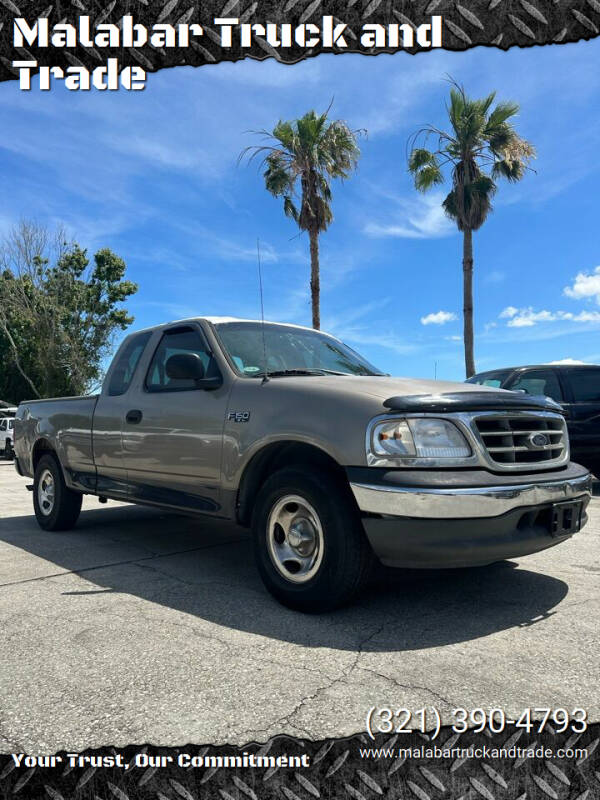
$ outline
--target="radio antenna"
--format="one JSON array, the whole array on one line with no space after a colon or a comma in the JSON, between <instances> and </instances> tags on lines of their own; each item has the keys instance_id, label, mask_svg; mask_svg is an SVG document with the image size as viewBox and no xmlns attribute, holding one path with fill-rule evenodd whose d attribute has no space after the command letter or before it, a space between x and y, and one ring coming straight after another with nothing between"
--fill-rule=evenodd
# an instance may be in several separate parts
<instances>
[{"instance_id":1,"label":"radio antenna","mask_svg":"<svg viewBox=\"0 0 600 800\"><path fill-rule=\"evenodd\" d=\"M265 331L264 310L263 291L262 278L260 248L259 238L257 236L257 250L258 272L260 293L261 313L262 334L263 348L263 383L268 381L266 349L266 338Z\"/></svg>"}]
</instances>

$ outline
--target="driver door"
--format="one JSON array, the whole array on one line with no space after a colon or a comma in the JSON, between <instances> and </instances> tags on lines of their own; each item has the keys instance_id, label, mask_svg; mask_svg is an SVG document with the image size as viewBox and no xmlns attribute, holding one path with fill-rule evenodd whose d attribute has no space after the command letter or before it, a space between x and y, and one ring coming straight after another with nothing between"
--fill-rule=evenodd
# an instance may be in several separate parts
<instances>
[{"instance_id":1,"label":"driver door","mask_svg":"<svg viewBox=\"0 0 600 800\"><path fill-rule=\"evenodd\" d=\"M218 514L220 510L220 492L222 436L230 385L225 383L213 390L198 389L193 380L170 378L167 374L166 363L171 356L180 353L195 353L201 358L207 378L220 372L199 324L187 323L165 329L151 359L145 375L140 375L138 386L130 395L131 405L125 410L122 426L123 454L127 477L129 497L134 501L154 503L189 510Z\"/></svg>"}]
</instances>

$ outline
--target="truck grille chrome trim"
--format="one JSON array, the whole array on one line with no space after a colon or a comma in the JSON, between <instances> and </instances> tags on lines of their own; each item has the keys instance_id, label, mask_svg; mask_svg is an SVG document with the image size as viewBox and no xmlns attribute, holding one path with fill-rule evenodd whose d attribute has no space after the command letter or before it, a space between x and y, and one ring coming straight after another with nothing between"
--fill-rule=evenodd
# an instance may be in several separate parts
<instances>
[{"instance_id":1,"label":"truck grille chrome trim","mask_svg":"<svg viewBox=\"0 0 600 800\"><path fill-rule=\"evenodd\" d=\"M532 465L554 466L564 462L568 449L568 438L565 420L559 414L530 412L518 414L497 414L473 415L473 425L488 456L497 468L505 469L520 465L521 467Z\"/></svg>"}]
</instances>

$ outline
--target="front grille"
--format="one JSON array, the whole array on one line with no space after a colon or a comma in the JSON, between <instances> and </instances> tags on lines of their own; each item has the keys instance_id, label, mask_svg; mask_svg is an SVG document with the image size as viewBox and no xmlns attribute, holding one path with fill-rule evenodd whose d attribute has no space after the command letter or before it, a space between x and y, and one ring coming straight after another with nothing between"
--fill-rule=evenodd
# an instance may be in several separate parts
<instances>
[{"instance_id":1,"label":"front grille","mask_svg":"<svg viewBox=\"0 0 600 800\"><path fill-rule=\"evenodd\" d=\"M491 460L500 465L517 465L538 464L548 462L558 462L564 459L567 442L566 426L562 417L550 415L507 415L487 416L475 418L475 425Z\"/></svg>"}]
</instances>

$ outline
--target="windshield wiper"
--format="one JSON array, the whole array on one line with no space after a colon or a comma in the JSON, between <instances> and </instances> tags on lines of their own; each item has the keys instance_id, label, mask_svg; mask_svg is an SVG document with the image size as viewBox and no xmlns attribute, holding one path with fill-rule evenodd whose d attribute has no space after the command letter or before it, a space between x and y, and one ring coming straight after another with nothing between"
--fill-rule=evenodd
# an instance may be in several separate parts
<instances>
[{"instance_id":1,"label":"windshield wiper","mask_svg":"<svg viewBox=\"0 0 600 800\"><path fill-rule=\"evenodd\" d=\"M269 377L278 376L310 375L322 375L327 374L327 371L319 369L294 369L276 370L265 372Z\"/></svg>"},{"instance_id":2,"label":"windshield wiper","mask_svg":"<svg viewBox=\"0 0 600 800\"><path fill-rule=\"evenodd\" d=\"M352 373L346 373L341 371L337 371L323 368L320 368L321 370L324 374L337 375L349 375Z\"/></svg>"}]
</instances>

